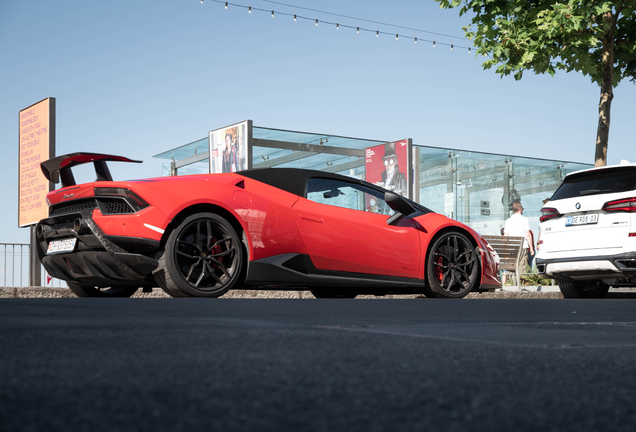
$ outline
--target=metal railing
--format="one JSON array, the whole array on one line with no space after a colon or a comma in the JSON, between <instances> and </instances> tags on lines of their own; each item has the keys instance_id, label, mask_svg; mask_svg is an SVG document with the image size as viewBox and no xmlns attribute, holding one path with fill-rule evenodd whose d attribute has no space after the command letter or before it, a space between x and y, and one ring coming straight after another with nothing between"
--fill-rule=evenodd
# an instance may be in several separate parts
<instances>
[{"instance_id":1,"label":"metal railing","mask_svg":"<svg viewBox=\"0 0 636 432\"><path fill-rule=\"evenodd\" d=\"M3 287L29 287L29 269L30 245L18 243L0 243L0 258ZM67 287L65 281L50 277L42 266L41 275L40 286L47 287Z\"/></svg>"}]
</instances>

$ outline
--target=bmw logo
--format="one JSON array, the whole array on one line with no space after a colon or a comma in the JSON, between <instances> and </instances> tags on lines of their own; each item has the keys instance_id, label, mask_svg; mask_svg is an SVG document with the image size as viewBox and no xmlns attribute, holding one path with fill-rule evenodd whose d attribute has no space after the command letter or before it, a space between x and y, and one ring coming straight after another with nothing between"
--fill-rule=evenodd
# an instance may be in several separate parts
<instances>
[{"instance_id":1,"label":"bmw logo","mask_svg":"<svg viewBox=\"0 0 636 432\"><path fill-rule=\"evenodd\" d=\"M580 203L577 202L575 206L577 208L575 209L580 209L581 207Z\"/></svg>"}]
</instances>

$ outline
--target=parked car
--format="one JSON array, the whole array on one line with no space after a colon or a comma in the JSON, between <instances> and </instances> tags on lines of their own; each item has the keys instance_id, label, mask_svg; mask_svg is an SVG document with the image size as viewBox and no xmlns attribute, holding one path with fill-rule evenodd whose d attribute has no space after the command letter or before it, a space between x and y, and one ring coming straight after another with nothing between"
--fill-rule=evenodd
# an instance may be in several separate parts
<instances>
[{"instance_id":1,"label":"parked car","mask_svg":"<svg viewBox=\"0 0 636 432\"><path fill-rule=\"evenodd\" d=\"M50 181L61 182L63 187L48 194L49 217L40 221L36 229L39 256L46 270L54 277L65 280L77 296L130 296L140 288L146 291L158 286L174 297L219 297L231 289L309 289L317 297L354 297L359 294L421 293L433 297L461 298L472 292L500 288L494 251L481 236L470 228L391 192L357 179L319 171L278 168L256 169L235 173L181 176L113 182L106 161L137 162L123 157L89 153L75 153L54 158L41 164L42 170ZM76 184L70 168L88 162L94 162L97 175L96 182Z\"/></svg>"},{"instance_id":2,"label":"parked car","mask_svg":"<svg viewBox=\"0 0 636 432\"><path fill-rule=\"evenodd\" d=\"M558 279L560 289L565 298L603 298L611 287L636 287L636 165L625 161L618 165L594 168L568 174L559 188L541 210L540 225L541 234L536 262L539 274Z\"/></svg>"}]
</instances>

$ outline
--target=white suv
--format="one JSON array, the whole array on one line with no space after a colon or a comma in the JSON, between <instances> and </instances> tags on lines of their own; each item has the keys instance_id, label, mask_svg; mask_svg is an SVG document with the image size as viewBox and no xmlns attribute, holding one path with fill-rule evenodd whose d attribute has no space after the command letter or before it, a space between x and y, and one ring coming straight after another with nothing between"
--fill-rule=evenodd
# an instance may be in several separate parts
<instances>
[{"instance_id":1,"label":"white suv","mask_svg":"<svg viewBox=\"0 0 636 432\"><path fill-rule=\"evenodd\" d=\"M636 165L623 161L618 165L600 167L568 174L559 188L541 210L540 236L536 261L538 271L541 275L557 279L564 298L602 298L607 294L609 287L636 287Z\"/></svg>"}]
</instances>

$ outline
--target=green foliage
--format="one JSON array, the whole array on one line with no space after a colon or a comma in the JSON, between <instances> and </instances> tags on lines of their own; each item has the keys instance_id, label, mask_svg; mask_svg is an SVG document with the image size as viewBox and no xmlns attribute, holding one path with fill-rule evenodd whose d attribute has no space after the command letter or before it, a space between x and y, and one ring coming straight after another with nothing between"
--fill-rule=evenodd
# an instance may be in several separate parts
<instances>
[{"instance_id":1,"label":"green foliage","mask_svg":"<svg viewBox=\"0 0 636 432\"><path fill-rule=\"evenodd\" d=\"M483 64L484 69L496 68L496 72L503 77L512 74L517 80L521 79L524 71L554 75L557 70L581 72L600 86L603 78L602 67L602 56L613 53L614 63L613 86L626 78L634 80L636 76L636 0L611 1L543 0L437 0L442 8L460 8L460 15L468 14L473 16L470 25L464 27L465 35L474 41L478 55L490 56Z\"/></svg>"},{"instance_id":2,"label":"green foliage","mask_svg":"<svg viewBox=\"0 0 636 432\"><path fill-rule=\"evenodd\" d=\"M520 281L522 286L547 286L552 285L552 279L550 278L544 277L533 271L530 267L526 265L524 272L520 276ZM516 285L516 279L514 273L508 273L505 284L507 286L512 286Z\"/></svg>"},{"instance_id":3,"label":"green foliage","mask_svg":"<svg viewBox=\"0 0 636 432\"><path fill-rule=\"evenodd\" d=\"M524 274L520 277L522 285L529 286L547 286L552 284L552 279L538 275L537 273L527 273L529 274Z\"/></svg>"}]
</instances>

